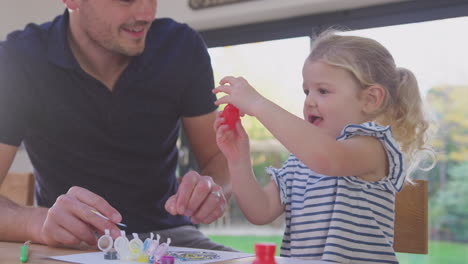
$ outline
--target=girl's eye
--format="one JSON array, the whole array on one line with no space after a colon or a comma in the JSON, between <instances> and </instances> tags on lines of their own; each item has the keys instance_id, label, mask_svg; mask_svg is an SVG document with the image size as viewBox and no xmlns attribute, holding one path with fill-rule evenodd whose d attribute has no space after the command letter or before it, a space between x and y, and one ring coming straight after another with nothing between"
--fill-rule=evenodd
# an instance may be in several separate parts
<instances>
[{"instance_id":1,"label":"girl's eye","mask_svg":"<svg viewBox=\"0 0 468 264\"><path fill-rule=\"evenodd\" d=\"M318 90L320 94L326 94L329 92L325 89L321 88L318 89L320 90Z\"/></svg>"},{"instance_id":2,"label":"girl's eye","mask_svg":"<svg viewBox=\"0 0 468 264\"><path fill-rule=\"evenodd\" d=\"M308 95L309 94L309 90L303 90L305 95Z\"/></svg>"}]
</instances>

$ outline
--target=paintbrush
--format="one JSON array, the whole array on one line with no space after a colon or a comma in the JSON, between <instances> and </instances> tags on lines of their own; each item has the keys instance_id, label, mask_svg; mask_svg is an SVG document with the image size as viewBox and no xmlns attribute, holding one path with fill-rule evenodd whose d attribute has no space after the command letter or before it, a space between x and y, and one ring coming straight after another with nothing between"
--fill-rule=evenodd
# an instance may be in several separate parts
<instances>
[{"instance_id":1,"label":"paintbrush","mask_svg":"<svg viewBox=\"0 0 468 264\"><path fill-rule=\"evenodd\" d=\"M109 218L103 215L99 212L95 210L92 210L90 211L99 216L100 216L100 217L105 219L111 221ZM115 223L115 224L123 227L127 227L127 225L122 223Z\"/></svg>"}]
</instances>

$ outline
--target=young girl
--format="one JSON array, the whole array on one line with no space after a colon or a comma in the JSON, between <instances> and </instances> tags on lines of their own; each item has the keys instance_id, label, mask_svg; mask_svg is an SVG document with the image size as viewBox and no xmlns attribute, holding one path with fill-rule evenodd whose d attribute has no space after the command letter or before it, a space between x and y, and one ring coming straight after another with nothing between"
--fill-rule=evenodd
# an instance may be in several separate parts
<instances>
[{"instance_id":1,"label":"young girl","mask_svg":"<svg viewBox=\"0 0 468 264\"><path fill-rule=\"evenodd\" d=\"M413 161L418 153L426 149L428 123L424 118L421 99L415 77L409 70L397 67L390 53L379 43L370 39L352 36L341 36L329 31L315 39L311 52L303 66L303 88L305 99L303 109L304 121L263 97L242 78L225 77L214 91L226 93L216 104L230 103L239 108L241 113L254 116L292 153L281 169L267 168L273 179L264 189L258 185L252 170L248 136L239 121L233 131L224 124L224 119L219 114L214 125L218 144L227 159L232 180L234 194L241 209L249 221L255 224L267 224L285 212L286 218L286 228L281 248L281 255L306 259L319 259L343 263L398 263L393 248L394 203L395 193L400 191L405 181L407 162Z\"/></svg>"}]
</instances>

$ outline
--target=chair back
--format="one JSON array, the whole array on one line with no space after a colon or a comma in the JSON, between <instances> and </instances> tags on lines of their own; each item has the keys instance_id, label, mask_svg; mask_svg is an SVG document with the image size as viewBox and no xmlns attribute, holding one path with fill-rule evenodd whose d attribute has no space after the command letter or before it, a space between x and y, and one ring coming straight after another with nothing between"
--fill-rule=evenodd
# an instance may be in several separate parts
<instances>
[{"instance_id":1,"label":"chair back","mask_svg":"<svg viewBox=\"0 0 468 264\"><path fill-rule=\"evenodd\" d=\"M32 206L34 201L34 177L32 173L19 173L10 172L6 176L0 186L0 194L21 205L28 206Z\"/></svg>"},{"instance_id":2,"label":"chair back","mask_svg":"<svg viewBox=\"0 0 468 264\"><path fill-rule=\"evenodd\" d=\"M394 245L393 245L395 252L407 253L424 254L428 254L428 182L424 180L414 180L415 184L406 184L400 192L396 194L395 205Z\"/></svg>"}]
</instances>

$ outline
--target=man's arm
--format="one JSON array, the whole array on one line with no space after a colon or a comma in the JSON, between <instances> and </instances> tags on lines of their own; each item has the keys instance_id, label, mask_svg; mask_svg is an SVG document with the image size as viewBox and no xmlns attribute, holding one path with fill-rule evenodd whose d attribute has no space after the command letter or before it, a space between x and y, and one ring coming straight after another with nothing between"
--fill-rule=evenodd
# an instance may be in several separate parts
<instances>
[{"instance_id":1,"label":"man's arm","mask_svg":"<svg viewBox=\"0 0 468 264\"><path fill-rule=\"evenodd\" d=\"M5 241L22 241L31 240L34 242L41 242L39 237L33 234L39 234L40 229L45 218L46 211L42 209L24 207L17 204L3 196L0 196L0 240ZM17 147L0 143L0 184L2 183L8 172L17 151ZM38 229L35 232L34 229Z\"/></svg>"},{"instance_id":2,"label":"man's arm","mask_svg":"<svg viewBox=\"0 0 468 264\"><path fill-rule=\"evenodd\" d=\"M185 118L183 120L184 128L190 143L190 147L196 158L201 174L211 176L215 182L223 188L224 194L228 199L231 195L231 184L229 172L226 159L216 144L216 135L213 126L216 115L216 111L199 117Z\"/></svg>"},{"instance_id":3,"label":"man's arm","mask_svg":"<svg viewBox=\"0 0 468 264\"><path fill-rule=\"evenodd\" d=\"M201 223L209 224L223 215L227 202L226 197L231 197L232 188L226 160L217 146L213 126L216 115L216 110L211 113L196 117L183 118L183 123L192 151L195 155L202 174L192 171L184 175L180 184L178 192L168 199L165 206L166 210L173 215L177 214L190 216L192 223L196 224Z\"/></svg>"},{"instance_id":4,"label":"man's arm","mask_svg":"<svg viewBox=\"0 0 468 264\"><path fill-rule=\"evenodd\" d=\"M30 240L36 243L42 243L54 246L67 245L78 245L82 240L93 246L96 242L94 231L107 229L111 230L111 234L115 239L119 234L119 229L110 221L100 218L90 211L90 208L96 209L107 216L113 219L114 223L121 222L121 215L102 198L85 189L78 187L72 187L67 193L59 197L52 208L37 208L20 206L7 198L0 195L0 241L23 241ZM0 143L0 183L3 181L11 165L17 151L17 147L12 146Z\"/></svg>"}]
</instances>

